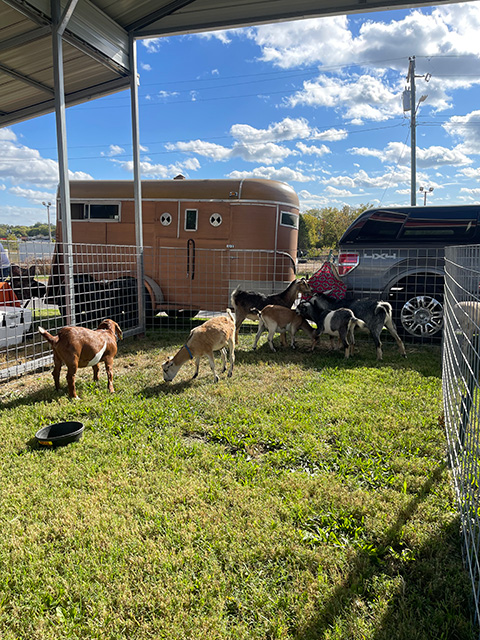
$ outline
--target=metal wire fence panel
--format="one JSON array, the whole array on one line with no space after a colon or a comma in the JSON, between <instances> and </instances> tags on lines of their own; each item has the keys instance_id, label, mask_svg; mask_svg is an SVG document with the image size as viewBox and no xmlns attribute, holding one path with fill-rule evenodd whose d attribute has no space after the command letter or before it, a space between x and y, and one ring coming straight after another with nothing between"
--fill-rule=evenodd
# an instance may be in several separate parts
<instances>
[{"instance_id":1,"label":"metal wire fence panel","mask_svg":"<svg viewBox=\"0 0 480 640\"><path fill-rule=\"evenodd\" d=\"M118 323L126 336L145 331L145 327L140 325L137 274L139 255L134 246L86 244L72 244L69 254L61 244L40 243L28 247L23 243L13 243L8 248L12 265L9 277L1 283L0 304L0 381L49 364L52 358L50 347L38 332L39 325L53 333L68 323L95 329L104 318L111 318ZM231 292L238 286L267 294L282 291L295 277L295 263L289 254L277 251L255 251L224 249L196 249L192 240L184 248L146 247L143 251L145 309L147 321L154 326L185 331L185 321L202 314L223 313L230 305ZM72 263L72 275L67 266Z\"/></svg>"},{"instance_id":2,"label":"metal wire fence panel","mask_svg":"<svg viewBox=\"0 0 480 640\"><path fill-rule=\"evenodd\" d=\"M479 491L480 471L480 427L479 423L480 403L479 379L480 367L480 246L448 247L445 252L445 304L443 362L443 387L445 426L453 480L461 519L466 564L471 578L476 616L480 621L480 495Z\"/></svg>"},{"instance_id":3,"label":"metal wire fence panel","mask_svg":"<svg viewBox=\"0 0 480 640\"><path fill-rule=\"evenodd\" d=\"M66 257L60 244L53 245L48 242L3 242L8 252L11 264L9 275L0 284L0 382L48 365L53 361L50 346L38 333L38 327L42 326L53 333L67 324L68 308L71 312L71 323L95 329L104 318L111 318L118 323L127 336L145 330L140 326L137 284L137 252L136 247L76 244L71 250L73 271L71 292L66 277Z\"/></svg>"},{"instance_id":4,"label":"metal wire fence panel","mask_svg":"<svg viewBox=\"0 0 480 640\"><path fill-rule=\"evenodd\" d=\"M193 316L203 311L214 312L224 312L230 305L231 292L238 286L248 290L253 290L268 294L281 291L295 278L295 264L289 254L276 251L266 251L223 249L196 249L193 243L182 248L160 247L145 250L144 259L146 276L156 283L158 287L157 291L148 291L151 299L147 301L147 309L152 309L152 315L165 314L173 318L180 318L187 315Z\"/></svg>"}]
</instances>

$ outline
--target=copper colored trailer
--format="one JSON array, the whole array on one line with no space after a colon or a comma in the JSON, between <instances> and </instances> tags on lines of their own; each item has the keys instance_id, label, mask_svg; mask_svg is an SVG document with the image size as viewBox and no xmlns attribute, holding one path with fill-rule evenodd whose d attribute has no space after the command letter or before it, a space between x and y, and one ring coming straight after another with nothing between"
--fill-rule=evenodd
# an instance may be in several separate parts
<instances>
[{"instance_id":1,"label":"copper colored trailer","mask_svg":"<svg viewBox=\"0 0 480 640\"><path fill-rule=\"evenodd\" d=\"M294 278L298 235L299 204L297 195L289 185L280 182L255 179L233 180L198 180L177 179L166 181L142 181L142 205L146 306L149 312L165 311L171 315L187 310L194 313L200 309L222 311L229 305L230 295L236 285L268 293L281 290ZM99 280L109 279L108 270L99 269L99 255L116 246L135 245L135 221L133 181L71 181L70 186L74 271L77 277ZM56 252L53 273L57 280L63 278L61 212L57 202ZM137 277L134 253L124 275ZM82 244L96 246L96 252L82 255Z\"/></svg>"}]
</instances>

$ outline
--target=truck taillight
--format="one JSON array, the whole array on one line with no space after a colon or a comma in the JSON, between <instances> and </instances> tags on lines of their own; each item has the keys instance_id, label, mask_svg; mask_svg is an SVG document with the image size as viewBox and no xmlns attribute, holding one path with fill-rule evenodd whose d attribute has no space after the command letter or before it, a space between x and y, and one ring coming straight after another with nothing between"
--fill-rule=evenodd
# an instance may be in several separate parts
<instances>
[{"instance_id":1,"label":"truck taillight","mask_svg":"<svg viewBox=\"0 0 480 640\"><path fill-rule=\"evenodd\" d=\"M359 253L340 253L338 257L338 271L340 276L345 275L355 268L359 263Z\"/></svg>"}]
</instances>

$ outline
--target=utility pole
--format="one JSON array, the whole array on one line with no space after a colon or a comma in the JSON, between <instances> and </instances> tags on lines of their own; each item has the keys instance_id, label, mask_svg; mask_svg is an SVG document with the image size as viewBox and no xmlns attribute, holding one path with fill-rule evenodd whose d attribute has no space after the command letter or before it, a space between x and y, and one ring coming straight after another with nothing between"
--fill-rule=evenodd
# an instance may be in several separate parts
<instances>
[{"instance_id":1,"label":"utility pole","mask_svg":"<svg viewBox=\"0 0 480 640\"><path fill-rule=\"evenodd\" d=\"M409 57L409 68L406 81L410 83L410 104L411 122L410 126L411 130L411 205L416 206L416 98L415 75L415 56Z\"/></svg>"},{"instance_id":2,"label":"utility pole","mask_svg":"<svg viewBox=\"0 0 480 640\"><path fill-rule=\"evenodd\" d=\"M410 122L411 134L411 205L416 207L416 114L418 107L428 96L423 94L416 105L416 91L415 78L419 77L424 78L427 83L432 74L420 75L415 75L415 56L409 57L409 67L407 77L407 82L410 86L409 90L405 90L403 95L404 111L410 110L411 124Z\"/></svg>"}]
</instances>

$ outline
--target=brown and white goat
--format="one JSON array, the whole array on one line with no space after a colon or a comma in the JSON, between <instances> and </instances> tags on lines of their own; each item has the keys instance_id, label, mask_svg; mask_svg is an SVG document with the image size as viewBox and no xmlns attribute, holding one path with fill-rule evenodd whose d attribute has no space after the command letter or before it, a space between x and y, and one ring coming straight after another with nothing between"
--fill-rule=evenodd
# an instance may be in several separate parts
<instances>
[{"instance_id":1,"label":"brown and white goat","mask_svg":"<svg viewBox=\"0 0 480 640\"><path fill-rule=\"evenodd\" d=\"M295 349L295 336L297 331L301 329L310 336L312 341L311 350L315 348L316 340L315 331L307 321L298 313L293 309L288 308L277 305L267 305L260 312L257 308L251 310L258 315L259 320L259 324L253 347L255 351L260 337L264 330L268 329L268 341L272 351L276 351L273 344L273 338L276 332L280 333L283 346L286 346L286 331L290 331L291 343L291 347Z\"/></svg>"},{"instance_id":2,"label":"brown and white goat","mask_svg":"<svg viewBox=\"0 0 480 640\"><path fill-rule=\"evenodd\" d=\"M276 305L288 308L291 308L299 294L312 294L312 289L305 278L293 280L286 289L279 293L275 294L271 294L267 296L261 293L252 291L244 291L238 286L231 295L231 305L235 312L236 324L236 330L237 340L241 325L247 317L255 321L258 317L252 312L252 308L261 311L266 305Z\"/></svg>"},{"instance_id":3,"label":"brown and white goat","mask_svg":"<svg viewBox=\"0 0 480 640\"><path fill-rule=\"evenodd\" d=\"M61 328L55 337L42 327L37 330L52 346L54 362L53 376L56 390L60 390L60 372L63 364L67 365L67 379L70 398L77 398L75 386L75 376L78 368L92 366L94 381L98 381L99 369L99 363L104 362L108 380L108 390L112 393L114 392L113 381L113 360L117 352L117 340L121 340L123 336L122 331L117 323L110 319L102 321L96 330L74 326Z\"/></svg>"},{"instance_id":4,"label":"brown and white goat","mask_svg":"<svg viewBox=\"0 0 480 640\"><path fill-rule=\"evenodd\" d=\"M208 358L215 382L219 379L215 369L213 352L220 350L223 364L222 374L226 369L226 346L229 351L229 366L228 377L232 376L235 357L235 320L231 311L227 308L227 315L211 318L191 331L186 342L174 356L169 358L162 364L164 381L170 382L174 379L180 369L187 361L195 359L197 364L192 379L198 376L200 358L204 355Z\"/></svg>"}]
</instances>

